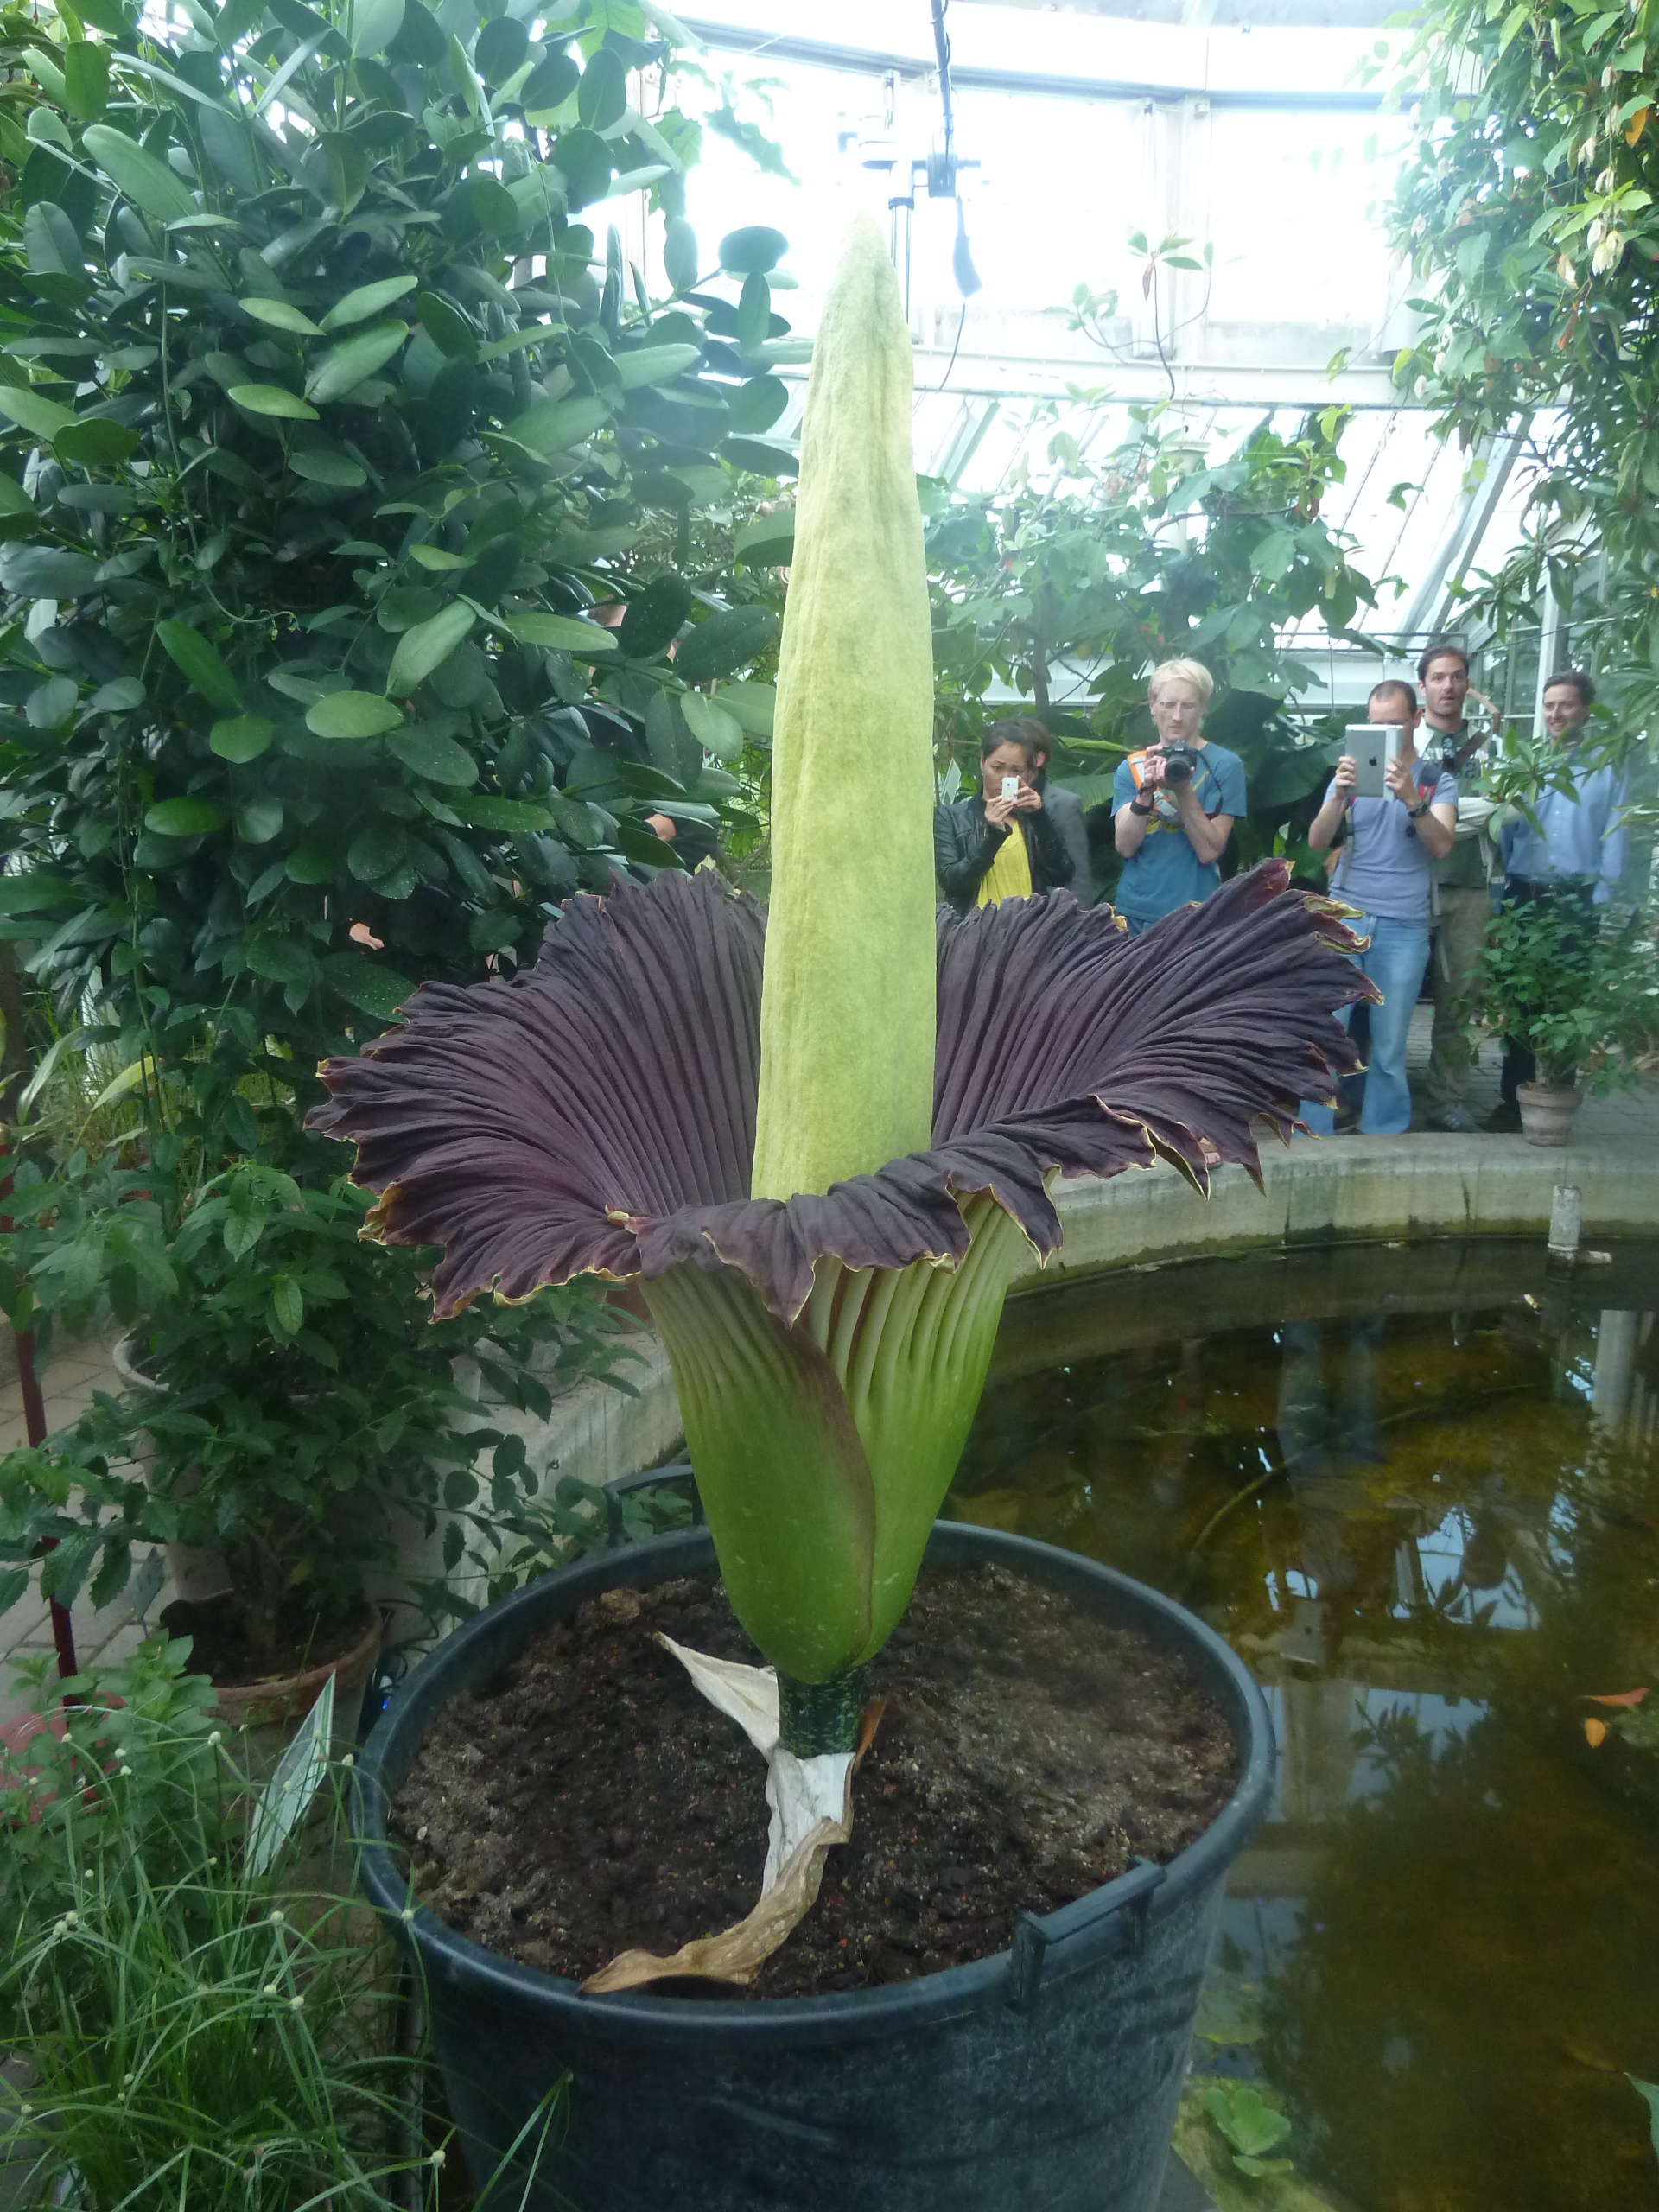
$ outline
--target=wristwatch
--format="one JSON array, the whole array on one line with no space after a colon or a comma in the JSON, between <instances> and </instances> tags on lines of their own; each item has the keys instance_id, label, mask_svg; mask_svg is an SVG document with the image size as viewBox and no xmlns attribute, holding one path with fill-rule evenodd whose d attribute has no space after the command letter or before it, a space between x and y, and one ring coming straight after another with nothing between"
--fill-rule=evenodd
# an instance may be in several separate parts
<instances>
[{"instance_id":1,"label":"wristwatch","mask_svg":"<svg viewBox=\"0 0 1659 2212\"><path fill-rule=\"evenodd\" d=\"M1142 806L1137 798L1130 803L1130 811L1142 818L1149 817L1155 810L1155 802Z\"/></svg>"},{"instance_id":2,"label":"wristwatch","mask_svg":"<svg viewBox=\"0 0 1659 2212\"><path fill-rule=\"evenodd\" d=\"M1420 796L1418 802L1408 810L1408 816L1414 820L1419 818L1428 810L1431 804L1429 797L1425 794Z\"/></svg>"}]
</instances>

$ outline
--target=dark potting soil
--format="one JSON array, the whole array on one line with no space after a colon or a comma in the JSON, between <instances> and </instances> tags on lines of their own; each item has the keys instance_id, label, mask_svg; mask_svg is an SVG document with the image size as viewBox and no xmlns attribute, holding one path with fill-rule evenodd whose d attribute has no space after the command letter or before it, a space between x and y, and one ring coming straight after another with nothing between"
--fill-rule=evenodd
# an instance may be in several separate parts
<instances>
[{"instance_id":1,"label":"dark potting soil","mask_svg":"<svg viewBox=\"0 0 1659 2212\"><path fill-rule=\"evenodd\" d=\"M757 1996L818 1995L903 1980L991 1955L1008 1943L1020 1911L1047 1912L1116 1876L1138 1855L1166 1862L1201 1832L1231 1795L1236 1751L1224 1716L1179 1661L1131 1632L1106 1627L1057 1593L994 1567L960 1575L925 1573L910 1611L870 1669L868 1697L886 1699L874 1739L854 1781L854 1837L830 1853L818 1903L759 1975ZM715 1583L681 1580L644 1592L610 1591L526 1648L490 1690L448 1708L424 1742L392 1808L392 1836L410 1851L418 1896L447 1923L526 1965L581 1980L628 1948L664 1954L741 1920L758 1899L767 1828L763 1763L736 1726L705 1701L653 1632L717 1657L756 1659Z\"/></svg>"},{"instance_id":2,"label":"dark potting soil","mask_svg":"<svg viewBox=\"0 0 1659 2212\"><path fill-rule=\"evenodd\" d=\"M315 1621L278 1617L269 1639L251 1637L244 1603L232 1593L199 1600L175 1599L158 1617L170 1636L192 1638L191 1668L221 1688L239 1688L301 1675L349 1653L362 1639L368 1622L364 1613L345 1624L320 1626Z\"/></svg>"}]
</instances>

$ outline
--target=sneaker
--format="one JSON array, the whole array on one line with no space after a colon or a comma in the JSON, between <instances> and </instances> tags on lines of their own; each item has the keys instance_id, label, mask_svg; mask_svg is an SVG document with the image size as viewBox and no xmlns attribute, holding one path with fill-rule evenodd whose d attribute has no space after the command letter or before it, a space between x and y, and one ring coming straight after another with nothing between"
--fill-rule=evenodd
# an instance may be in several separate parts
<instances>
[{"instance_id":1,"label":"sneaker","mask_svg":"<svg viewBox=\"0 0 1659 2212\"><path fill-rule=\"evenodd\" d=\"M1497 1134L1520 1134L1523 1126L1518 1104L1516 1101L1502 1101L1487 1116L1482 1127L1488 1132Z\"/></svg>"},{"instance_id":2,"label":"sneaker","mask_svg":"<svg viewBox=\"0 0 1659 2212\"><path fill-rule=\"evenodd\" d=\"M1430 1109L1427 1116L1428 1128L1438 1132L1453 1134L1473 1134L1478 1125L1467 1108L1459 1101L1453 1101L1442 1107Z\"/></svg>"}]
</instances>

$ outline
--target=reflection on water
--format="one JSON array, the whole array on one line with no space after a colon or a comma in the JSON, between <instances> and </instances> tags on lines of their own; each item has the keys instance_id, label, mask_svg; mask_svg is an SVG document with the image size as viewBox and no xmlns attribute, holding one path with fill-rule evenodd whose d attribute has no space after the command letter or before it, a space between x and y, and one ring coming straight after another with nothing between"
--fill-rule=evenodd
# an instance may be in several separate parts
<instances>
[{"instance_id":1,"label":"reflection on water","mask_svg":"<svg viewBox=\"0 0 1659 2212\"><path fill-rule=\"evenodd\" d=\"M1610 1267L1554 1277L1535 1247L1475 1240L1167 1267L1016 1301L953 1497L957 1515L1067 1544L1177 1593L1226 1635L1266 1685L1282 1753L1273 1815L1232 1881L1220 1970L1230 2005L1246 1993L1251 2029L1217 2045L1214 2064L1260 2075L1287 2095L1299 2171L1356 2212L1642 2212L1659 2203L1646 2110L1624 2075L1659 2080L1659 1751L1585 1736L1590 1695L1659 1685L1659 1248L1624 1246Z\"/></svg>"}]
</instances>

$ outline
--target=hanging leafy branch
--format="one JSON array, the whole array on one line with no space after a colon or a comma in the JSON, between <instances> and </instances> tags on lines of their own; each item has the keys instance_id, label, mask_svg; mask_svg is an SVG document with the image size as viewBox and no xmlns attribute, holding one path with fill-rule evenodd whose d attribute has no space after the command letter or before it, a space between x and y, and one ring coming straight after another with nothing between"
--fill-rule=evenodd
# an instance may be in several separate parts
<instances>
[{"instance_id":1,"label":"hanging leafy branch","mask_svg":"<svg viewBox=\"0 0 1659 2212\"><path fill-rule=\"evenodd\" d=\"M1527 526L1520 546L1475 593L1476 606L1504 632L1518 617L1534 620L1546 573L1561 605L1594 626L1605 699L1625 723L1659 664L1659 333L1654 315L1659 296L1659 133L1649 127L1659 95L1659 10L1651 0L1610 10L1592 0L1491 9L1472 0L1452 0L1421 10L1407 76L1417 96L1417 152L1398 186L1392 228L1421 283L1421 334L1395 363L1402 388L1435 410L1440 435L1456 440L1478 475L1493 443L1518 427L1529 435Z\"/></svg>"},{"instance_id":2,"label":"hanging leafy branch","mask_svg":"<svg viewBox=\"0 0 1659 2212\"><path fill-rule=\"evenodd\" d=\"M1147 671L1166 657L1195 656L1215 673L1219 689L1205 731L1243 753L1251 790L1251 815L1240 836L1247 861L1299 846L1307 801L1323 787L1332 756L1326 744L1300 742L1282 706L1314 676L1281 645L1285 630L1313 613L1338 638L1376 594L1321 512L1326 493L1345 473L1338 447L1345 416L1335 407L1309 416L1288 436L1264 420L1227 456L1213 461L1159 409L1133 407L1127 440L1100 461L1086 454L1071 432L1056 427L1046 445L1052 481L1041 486L1028 455L1012 489L985 499L953 499L937 487L928 531L943 741L972 741L997 715L1033 709L1050 723L1063 752L1062 776L1091 807L1107 800L1116 760L1152 734L1144 703ZM1057 403L1036 410L1036 426L1059 419ZM1026 710L1006 702L1007 692L1031 702Z\"/></svg>"}]
</instances>

